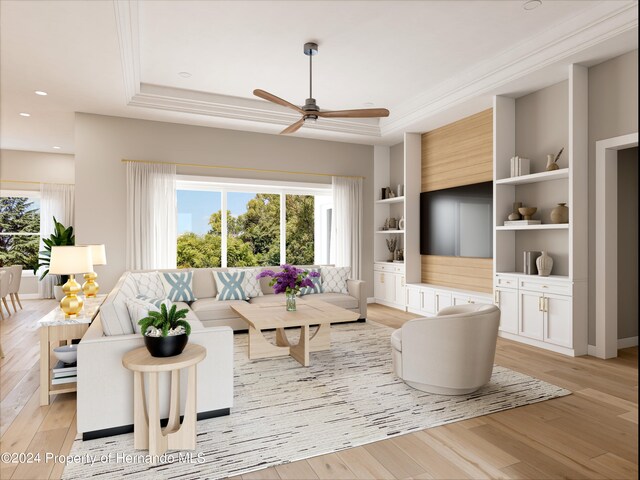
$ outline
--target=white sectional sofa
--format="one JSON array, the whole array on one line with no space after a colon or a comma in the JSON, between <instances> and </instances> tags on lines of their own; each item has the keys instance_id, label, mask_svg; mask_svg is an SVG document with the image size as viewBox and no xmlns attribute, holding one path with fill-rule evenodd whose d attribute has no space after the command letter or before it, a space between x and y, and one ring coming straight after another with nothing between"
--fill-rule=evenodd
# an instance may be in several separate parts
<instances>
[{"instance_id":1,"label":"white sectional sofa","mask_svg":"<svg viewBox=\"0 0 640 480\"><path fill-rule=\"evenodd\" d=\"M126 307L126 300L140 294L140 281L146 281L153 272L133 272L124 273L103 304L99 313L79 344L78 355L77 431L87 439L130 432L133 427L133 374L122 366L122 356L128 351L144 346L144 338L138 333L133 333L133 326ZM189 303L174 302L180 308L187 308L192 330L189 341L207 348L207 358L198 365L197 411L199 419L229 414L233 404L233 330L247 330L246 324L229 306L242 300L216 300L217 290L213 272L227 269L189 269L193 273L192 288L196 300ZM362 281L346 280L346 293L315 293L313 297L359 313L361 321L366 318L366 298ZM160 381L161 395L161 418L168 418L169 379L168 374ZM249 299L251 303L274 301L274 296L267 277L260 280L262 295ZM185 270L163 270L159 272L185 272Z\"/></svg>"}]
</instances>

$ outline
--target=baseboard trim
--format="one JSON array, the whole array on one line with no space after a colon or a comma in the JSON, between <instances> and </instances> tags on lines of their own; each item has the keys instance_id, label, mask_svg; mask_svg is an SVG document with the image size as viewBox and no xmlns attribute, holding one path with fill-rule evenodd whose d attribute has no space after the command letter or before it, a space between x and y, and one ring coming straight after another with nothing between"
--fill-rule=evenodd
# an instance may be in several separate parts
<instances>
[{"instance_id":1,"label":"baseboard trim","mask_svg":"<svg viewBox=\"0 0 640 480\"><path fill-rule=\"evenodd\" d=\"M34 300L41 299L40 295L37 293L30 293L28 294L19 294L21 300Z\"/></svg>"},{"instance_id":2,"label":"baseboard trim","mask_svg":"<svg viewBox=\"0 0 640 480\"><path fill-rule=\"evenodd\" d=\"M595 345L588 345L587 348L587 355L597 357L597 350Z\"/></svg>"},{"instance_id":3,"label":"baseboard trim","mask_svg":"<svg viewBox=\"0 0 640 480\"><path fill-rule=\"evenodd\" d=\"M82 437L83 441L91 440L99 438L114 436L134 432L134 424L120 426L87 432L83 432ZM230 408L223 408L225 409L220 409L197 413L197 420L201 420L218 417L225 416L230 414ZM161 419L161 426L163 427L167 425L169 419ZM181 415L180 420L182 421L183 417Z\"/></svg>"},{"instance_id":4,"label":"baseboard trim","mask_svg":"<svg viewBox=\"0 0 640 480\"><path fill-rule=\"evenodd\" d=\"M618 349L629 348L631 347L638 346L638 336L633 336L635 337L629 337L618 339L617 344Z\"/></svg>"},{"instance_id":5,"label":"baseboard trim","mask_svg":"<svg viewBox=\"0 0 640 480\"><path fill-rule=\"evenodd\" d=\"M367 297L367 304L377 303L376 302L376 301L374 297Z\"/></svg>"}]
</instances>

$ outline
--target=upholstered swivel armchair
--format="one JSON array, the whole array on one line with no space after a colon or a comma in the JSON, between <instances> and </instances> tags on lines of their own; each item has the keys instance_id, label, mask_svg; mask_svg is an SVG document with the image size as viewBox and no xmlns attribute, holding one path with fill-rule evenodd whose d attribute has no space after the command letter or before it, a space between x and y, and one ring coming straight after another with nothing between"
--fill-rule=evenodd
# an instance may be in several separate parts
<instances>
[{"instance_id":1,"label":"upholstered swivel armchair","mask_svg":"<svg viewBox=\"0 0 640 480\"><path fill-rule=\"evenodd\" d=\"M392 334L391 340L394 370L397 376L416 389L434 394L461 395L476 391L490 380L492 372L500 317L500 311L495 305L481 305L472 304L443 308L436 317L414 319L407 322Z\"/></svg>"}]
</instances>

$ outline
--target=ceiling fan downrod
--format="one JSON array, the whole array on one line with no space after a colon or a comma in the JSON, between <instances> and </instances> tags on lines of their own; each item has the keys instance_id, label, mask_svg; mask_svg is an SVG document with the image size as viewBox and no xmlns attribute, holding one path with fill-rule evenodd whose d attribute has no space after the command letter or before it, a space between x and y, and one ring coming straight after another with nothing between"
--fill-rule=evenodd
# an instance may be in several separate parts
<instances>
[{"instance_id":1,"label":"ceiling fan downrod","mask_svg":"<svg viewBox=\"0 0 640 480\"><path fill-rule=\"evenodd\" d=\"M305 55L309 56L309 98L306 99L306 104L301 108L306 112L314 112L304 116L305 121L309 121L314 122L318 120L318 116L314 113L320 111L319 110L316 104L316 100L313 98L312 91L312 57L318 53L318 45L313 42L306 42L303 49Z\"/></svg>"}]
</instances>

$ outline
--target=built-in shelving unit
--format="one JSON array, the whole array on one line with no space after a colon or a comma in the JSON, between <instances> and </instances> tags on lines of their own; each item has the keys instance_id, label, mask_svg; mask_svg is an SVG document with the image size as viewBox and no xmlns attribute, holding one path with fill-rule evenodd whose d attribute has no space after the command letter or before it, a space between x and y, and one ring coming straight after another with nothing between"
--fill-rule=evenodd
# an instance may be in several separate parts
<instances>
[{"instance_id":1,"label":"built-in shelving unit","mask_svg":"<svg viewBox=\"0 0 640 480\"><path fill-rule=\"evenodd\" d=\"M583 355L587 353L587 246L588 132L587 111L588 105L587 68L571 64L566 80L517 100L508 96L494 97L494 301L501 309L500 336L570 355ZM552 275L545 277L523 274L523 255L524 251L547 251L554 261ZM543 222L537 225L503 225L514 208L514 201L538 209L534 218ZM510 158L516 155L531 158L532 174L510 177ZM569 206L569 223L551 224L551 210L561 202ZM559 170L545 171L546 157L564 147Z\"/></svg>"}]
</instances>

